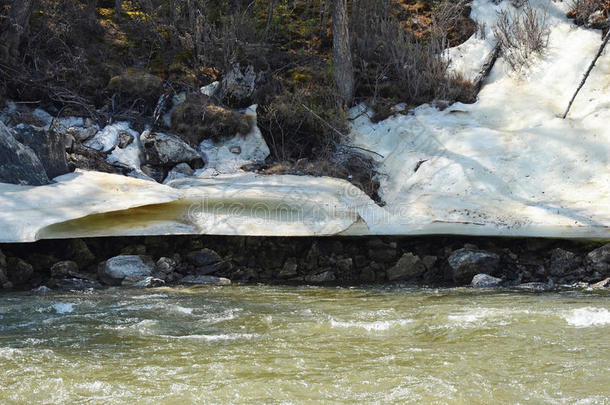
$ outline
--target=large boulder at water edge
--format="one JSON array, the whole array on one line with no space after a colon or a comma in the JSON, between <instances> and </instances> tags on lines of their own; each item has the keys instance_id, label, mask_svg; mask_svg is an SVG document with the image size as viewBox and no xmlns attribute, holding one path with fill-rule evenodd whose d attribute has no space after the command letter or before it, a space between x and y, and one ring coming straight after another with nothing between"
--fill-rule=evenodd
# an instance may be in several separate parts
<instances>
[{"instance_id":1,"label":"large boulder at water edge","mask_svg":"<svg viewBox=\"0 0 610 405\"><path fill-rule=\"evenodd\" d=\"M502 284L502 279L491 276L487 274L478 274L473 277L471 284L472 288L491 288L498 287Z\"/></svg>"},{"instance_id":2,"label":"large boulder at water edge","mask_svg":"<svg viewBox=\"0 0 610 405\"><path fill-rule=\"evenodd\" d=\"M109 285L121 285L126 278L134 283L152 276L152 272L155 266L154 262L149 256L127 255L121 255L112 258L101 264L98 270L98 275L103 282Z\"/></svg>"},{"instance_id":3,"label":"large boulder at water edge","mask_svg":"<svg viewBox=\"0 0 610 405\"><path fill-rule=\"evenodd\" d=\"M160 133L145 131L141 136L141 141L146 153L146 158L149 165L168 168L173 167L181 163L186 163L192 168L197 169L203 167L203 160L199 153L180 138Z\"/></svg>"},{"instance_id":4,"label":"large boulder at water edge","mask_svg":"<svg viewBox=\"0 0 610 405\"><path fill-rule=\"evenodd\" d=\"M405 253L394 266L387 270L387 276L389 281L399 281L417 278L423 275L427 268L419 257L410 253Z\"/></svg>"},{"instance_id":5,"label":"large boulder at water edge","mask_svg":"<svg viewBox=\"0 0 610 405\"><path fill-rule=\"evenodd\" d=\"M602 275L610 275L610 243L609 243L601 247L590 252L585 258L585 262L588 269L590 270L599 272Z\"/></svg>"},{"instance_id":6,"label":"large boulder at water edge","mask_svg":"<svg viewBox=\"0 0 610 405\"><path fill-rule=\"evenodd\" d=\"M475 275L481 273L493 275L498 273L500 262L500 257L496 254L481 250L469 249L464 248L455 251L447 258L449 267L448 271L447 278L453 280L456 284L465 285L470 283Z\"/></svg>"}]
</instances>

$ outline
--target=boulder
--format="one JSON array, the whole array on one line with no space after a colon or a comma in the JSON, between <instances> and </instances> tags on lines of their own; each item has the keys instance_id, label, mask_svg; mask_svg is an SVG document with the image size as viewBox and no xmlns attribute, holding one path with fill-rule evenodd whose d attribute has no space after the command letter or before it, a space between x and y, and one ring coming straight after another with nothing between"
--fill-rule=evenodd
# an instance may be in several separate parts
<instances>
[{"instance_id":1,"label":"boulder","mask_svg":"<svg viewBox=\"0 0 610 405\"><path fill-rule=\"evenodd\" d=\"M51 183L44 167L37 155L31 148L24 145L16 140L8 128L0 121L0 163L0 182L15 184L39 186Z\"/></svg>"},{"instance_id":2,"label":"boulder","mask_svg":"<svg viewBox=\"0 0 610 405\"><path fill-rule=\"evenodd\" d=\"M449 271L446 277L461 285L465 285L471 282L475 275L481 273L493 275L498 273L500 262L500 257L496 254L481 250L463 248L453 252L448 258Z\"/></svg>"},{"instance_id":3,"label":"boulder","mask_svg":"<svg viewBox=\"0 0 610 405\"><path fill-rule=\"evenodd\" d=\"M17 285L25 283L30 280L34 273L33 266L23 260L19 258L12 257L7 260L7 274L9 279L11 283Z\"/></svg>"},{"instance_id":4,"label":"boulder","mask_svg":"<svg viewBox=\"0 0 610 405\"><path fill-rule=\"evenodd\" d=\"M53 287L60 290L75 291L80 291L90 289L101 289L102 285L97 281L85 278L79 278L74 277L68 278L54 280L54 283Z\"/></svg>"},{"instance_id":5,"label":"boulder","mask_svg":"<svg viewBox=\"0 0 610 405\"><path fill-rule=\"evenodd\" d=\"M181 279L181 283L185 284L208 285L213 285L226 286L231 284L231 280L226 278L213 276L203 275L188 275Z\"/></svg>"},{"instance_id":6,"label":"boulder","mask_svg":"<svg viewBox=\"0 0 610 405\"><path fill-rule=\"evenodd\" d=\"M37 128L26 124L19 124L13 128L15 139L22 144L31 148L37 156L45 169L47 175L50 179L70 172L66 157L65 144L66 146L65 134L57 132L53 130L46 130L41 128Z\"/></svg>"},{"instance_id":7,"label":"boulder","mask_svg":"<svg viewBox=\"0 0 610 405\"><path fill-rule=\"evenodd\" d=\"M2 251L0 249L0 286L1 286L8 281L7 272L7 265L6 258Z\"/></svg>"},{"instance_id":8,"label":"boulder","mask_svg":"<svg viewBox=\"0 0 610 405\"><path fill-rule=\"evenodd\" d=\"M155 267L155 272L167 275L175 271L177 267L177 264L175 260L171 258L166 257L162 257L156 262Z\"/></svg>"},{"instance_id":9,"label":"boulder","mask_svg":"<svg viewBox=\"0 0 610 405\"><path fill-rule=\"evenodd\" d=\"M293 278L298 276L298 266L296 258L292 257L287 259L277 277L281 279L288 279Z\"/></svg>"},{"instance_id":10,"label":"boulder","mask_svg":"<svg viewBox=\"0 0 610 405\"><path fill-rule=\"evenodd\" d=\"M79 143L75 143L71 151L68 155L68 159L69 165L73 168L84 169L82 170L97 171L107 173L123 173L123 169L115 166L111 164L106 160L106 156L104 152L86 147Z\"/></svg>"},{"instance_id":11,"label":"boulder","mask_svg":"<svg viewBox=\"0 0 610 405\"><path fill-rule=\"evenodd\" d=\"M61 261L54 264L51 268L51 276L55 278L65 278L78 272L79 268L77 263L73 261Z\"/></svg>"},{"instance_id":12,"label":"boulder","mask_svg":"<svg viewBox=\"0 0 610 405\"><path fill-rule=\"evenodd\" d=\"M417 256L410 253L405 253L394 266L387 270L387 277L389 281L402 281L419 277L425 273L426 267L421 259Z\"/></svg>"},{"instance_id":13,"label":"boulder","mask_svg":"<svg viewBox=\"0 0 610 405\"><path fill-rule=\"evenodd\" d=\"M305 281L309 283L326 283L331 282L336 280L336 276L334 271L330 270L326 270L316 274L312 274L308 275L305 277Z\"/></svg>"},{"instance_id":14,"label":"boulder","mask_svg":"<svg viewBox=\"0 0 610 405\"><path fill-rule=\"evenodd\" d=\"M202 168L204 164L201 155L194 149L181 139L176 137L161 133L157 133L148 131L144 131L140 138L142 144L145 150L147 162L149 165L169 168L181 163L187 163L190 167L195 169Z\"/></svg>"},{"instance_id":15,"label":"boulder","mask_svg":"<svg viewBox=\"0 0 610 405\"><path fill-rule=\"evenodd\" d=\"M582 259L574 253L564 250L560 248L552 249L549 270L550 274L554 276L562 276L574 271L582 264Z\"/></svg>"},{"instance_id":16,"label":"boulder","mask_svg":"<svg viewBox=\"0 0 610 405\"><path fill-rule=\"evenodd\" d=\"M215 263L197 267L194 269L193 274L202 275L208 275L220 272L226 270L231 267L230 263L222 261Z\"/></svg>"},{"instance_id":17,"label":"boulder","mask_svg":"<svg viewBox=\"0 0 610 405\"><path fill-rule=\"evenodd\" d=\"M265 81L266 77L265 72L257 72L253 65L249 65L243 66L238 63L234 63L226 74L225 74L221 83L222 98L231 105L240 107L244 107L252 103L252 98L257 88Z\"/></svg>"},{"instance_id":18,"label":"boulder","mask_svg":"<svg viewBox=\"0 0 610 405\"><path fill-rule=\"evenodd\" d=\"M478 274L473 277L471 284L472 288L493 288L498 287L502 284L502 279L491 276L487 274Z\"/></svg>"},{"instance_id":19,"label":"boulder","mask_svg":"<svg viewBox=\"0 0 610 405\"><path fill-rule=\"evenodd\" d=\"M81 239L71 239L68 243L66 250L66 257L71 260L77 263L79 268L84 268L94 263L96 257L91 251L86 243Z\"/></svg>"},{"instance_id":20,"label":"boulder","mask_svg":"<svg viewBox=\"0 0 610 405\"><path fill-rule=\"evenodd\" d=\"M124 279L134 280L138 281L151 276L155 265L150 256L126 255L121 255L112 258L101 264L98 271L101 280L108 285L121 285Z\"/></svg>"},{"instance_id":21,"label":"boulder","mask_svg":"<svg viewBox=\"0 0 610 405\"><path fill-rule=\"evenodd\" d=\"M163 180L163 184L166 184L176 179L189 177L193 176L195 172L188 164L184 163L180 163L173 168L168 174L166 178Z\"/></svg>"},{"instance_id":22,"label":"boulder","mask_svg":"<svg viewBox=\"0 0 610 405\"><path fill-rule=\"evenodd\" d=\"M603 275L610 275L610 243L605 245L588 253L585 259L585 263L588 271L592 272L596 271Z\"/></svg>"},{"instance_id":23,"label":"boulder","mask_svg":"<svg viewBox=\"0 0 610 405\"><path fill-rule=\"evenodd\" d=\"M198 251L188 253L186 257L188 262L197 267L201 267L217 263L222 261L221 257L213 250L205 248Z\"/></svg>"}]
</instances>

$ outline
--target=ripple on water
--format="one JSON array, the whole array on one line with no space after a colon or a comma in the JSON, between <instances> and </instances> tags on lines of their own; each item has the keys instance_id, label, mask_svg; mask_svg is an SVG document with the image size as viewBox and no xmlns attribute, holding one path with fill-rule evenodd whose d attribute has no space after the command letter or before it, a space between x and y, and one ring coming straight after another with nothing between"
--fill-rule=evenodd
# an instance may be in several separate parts
<instances>
[{"instance_id":1,"label":"ripple on water","mask_svg":"<svg viewBox=\"0 0 610 405\"><path fill-rule=\"evenodd\" d=\"M369 332L374 331L386 331L392 329L390 328L402 327L409 324L414 321L411 319L392 320L380 321L373 321L369 322L361 321L338 321L332 318L330 320L331 327L336 328L356 328L363 329Z\"/></svg>"}]
</instances>

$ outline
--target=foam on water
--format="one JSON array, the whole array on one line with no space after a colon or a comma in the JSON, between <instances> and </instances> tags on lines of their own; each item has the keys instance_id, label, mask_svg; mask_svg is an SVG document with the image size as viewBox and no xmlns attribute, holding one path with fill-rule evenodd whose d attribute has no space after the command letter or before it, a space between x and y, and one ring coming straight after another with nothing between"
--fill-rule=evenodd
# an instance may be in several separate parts
<instances>
[{"instance_id":1,"label":"foam on water","mask_svg":"<svg viewBox=\"0 0 610 405\"><path fill-rule=\"evenodd\" d=\"M63 314L72 313L74 310L74 305L75 304L71 303L59 302L61 303L53 303L52 308L59 314Z\"/></svg>"},{"instance_id":2,"label":"foam on water","mask_svg":"<svg viewBox=\"0 0 610 405\"><path fill-rule=\"evenodd\" d=\"M564 315L564 319L568 322L569 325L577 327L584 327L601 326L610 325L610 310L603 308L585 307L583 308L575 309Z\"/></svg>"},{"instance_id":3,"label":"foam on water","mask_svg":"<svg viewBox=\"0 0 610 405\"><path fill-rule=\"evenodd\" d=\"M373 331L386 331L392 328L397 327L402 327L408 324L413 322L413 320L409 319L394 320L378 321L367 322L361 321L337 321L331 318L330 323L333 328L360 328L370 332Z\"/></svg>"}]
</instances>

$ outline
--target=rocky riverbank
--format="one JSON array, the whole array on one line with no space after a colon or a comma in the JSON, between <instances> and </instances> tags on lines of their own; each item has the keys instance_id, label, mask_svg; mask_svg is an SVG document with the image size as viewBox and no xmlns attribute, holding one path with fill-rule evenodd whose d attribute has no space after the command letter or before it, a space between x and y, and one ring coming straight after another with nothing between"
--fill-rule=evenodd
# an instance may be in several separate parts
<instances>
[{"instance_id":1,"label":"rocky riverbank","mask_svg":"<svg viewBox=\"0 0 610 405\"><path fill-rule=\"evenodd\" d=\"M560 286L591 287L610 287L610 243L541 239L528 239L437 237L399 238L394 237L338 238L278 238L186 236L181 237L149 237L49 240L28 244L6 244L0 246L0 283L4 290L54 289L78 290L111 286L154 287L170 284L203 284L226 285L233 283L333 284L344 285L401 283L437 286L511 287L540 291Z\"/></svg>"}]
</instances>

